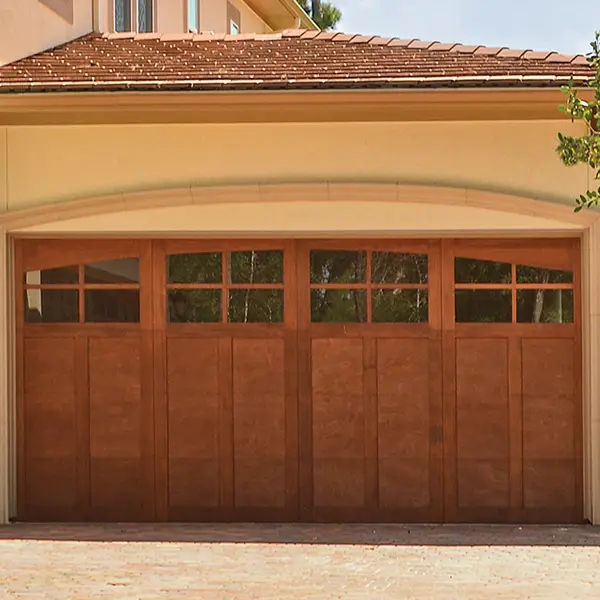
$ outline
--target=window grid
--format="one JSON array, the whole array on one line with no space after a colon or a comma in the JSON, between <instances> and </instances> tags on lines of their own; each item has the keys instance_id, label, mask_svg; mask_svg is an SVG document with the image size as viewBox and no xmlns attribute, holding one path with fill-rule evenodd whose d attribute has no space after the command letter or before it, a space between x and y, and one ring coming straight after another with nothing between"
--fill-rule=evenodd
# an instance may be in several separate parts
<instances>
[{"instance_id":1,"label":"window grid","mask_svg":"<svg viewBox=\"0 0 600 600\"><path fill-rule=\"evenodd\" d=\"M374 314L374 303L373 301L374 293L382 290L399 291L422 291L428 294L429 288L428 282L413 283L403 282L386 283L374 281L374 273L373 254L386 254L407 256L423 257L428 258L426 254L396 251L364 250L356 250L348 251L344 250L343 252L363 252L365 255L365 281L358 283L349 283L339 282L331 283L310 281L309 286L311 295L314 290L331 290L364 291L366 296L366 317L364 322L369 324L373 323L380 322L373 318ZM318 252L320 249L312 249L313 252Z\"/></svg>"},{"instance_id":2,"label":"window grid","mask_svg":"<svg viewBox=\"0 0 600 600\"><path fill-rule=\"evenodd\" d=\"M172 283L168 282L168 272L166 287L167 293L174 292L213 290L221 292L221 300L220 323L237 323L230 313L230 291L250 291L254 290L279 291L283 294L284 289L283 256L283 249L271 249L269 250L242 250L233 252L225 251L210 252L210 254L221 254L221 276L219 281L208 283L204 282ZM248 253L274 252L281 253L282 258L281 267L281 283L248 282L238 283L231 282L228 275L233 262L231 257L235 252ZM169 258L179 254L169 254L166 258L168 270ZM213 321L191 321L188 323L204 323ZM252 321L269 323L271 321Z\"/></svg>"},{"instance_id":3,"label":"window grid","mask_svg":"<svg viewBox=\"0 0 600 600\"><path fill-rule=\"evenodd\" d=\"M114 282L104 283L93 283L85 282L85 263L75 265L69 265L64 268L77 268L78 274L78 282L69 284L65 283L27 283L26 279L27 271L23 275L22 291L24 292L23 299L25 298L27 291L38 290L42 291L47 290L73 290L78 292L78 320L72 322L77 324L92 323L96 321L86 320L86 308L85 303L86 295L86 291L93 291L97 290L110 291L128 290L137 291L141 290L140 283L118 283ZM46 322L46 324L57 324L72 323L69 321L57 321L53 322ZM134 321L113 321L116 323L131 323ZM129 257L123 260L138 259L135 257ZM33 269L28 272L34 272L37 270ZM40 273L46 269L40 269Z\"/></svg>"},{"instance_id":4,"label":"window grid","mask_svg":"<svg viewBox=\"0 0 600 600\"><path fill-rule=\"evenodd\" d=\"M565 283L553 282L545 282L526 283L518 282L517 269L526 265L519 263L510 263L511 278L510 282L500 283L460 283L454 282L455 299L457 291L475 291L479 290L502 291L509 291L511 294L511 323L527 323L527 321L518 321L518 295L519 291L549 291L574 290L574 282L572 278L573 273L569 270L560 270L564 273L569 273L571 276L571 282ZM554 269L548 269L541 267L528 267L526 268L543 272L557 271ZM470 260L469 257L458 257L454 260ZM470 259L474 261L478 261L481 259ZM495 261L481 261L493 263ZM457 276L455 267L455 281ZM569 323L573 321L566 321Z\"/></svg>"},{"instance_id":5,"label":"window grid","mask_svg":"<svg viewBox=\"0 0 600 600\"><path fill-rule=\"evenodd\" d=\"M153 32L155 28L154 23L155 19L154 8L154 0L113 0L112 6L113 10L113 28L115 32L127 32L148 33Z\"/></svg>"}]
</instances>

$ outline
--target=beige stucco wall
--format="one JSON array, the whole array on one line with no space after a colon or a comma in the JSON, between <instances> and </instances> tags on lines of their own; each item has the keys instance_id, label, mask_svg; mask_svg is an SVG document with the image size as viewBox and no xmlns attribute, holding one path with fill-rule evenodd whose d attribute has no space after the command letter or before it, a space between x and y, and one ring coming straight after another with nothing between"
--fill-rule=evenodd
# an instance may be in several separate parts
<instances>
[{"instance_id":1,"label":"beige stucco wall","mask_svg":"<svg viewBox=\"0 0 600 600\"><path fill-rule=\"evenodd\" d=\"M256 13L241 0L228 0L240 11L241 25L241 33L270 33L272 30Z\"/></svg>"},{"instance_id":2,"label":"beige stucco wall","mask_svg":"<svg viewBox=\"0 0 600 600\"><path fill-rule=\"evenodd\" d=\"M187 19L186 12L187 0L183 1L163 0L156 0L155 5L156 10L155 21L155 31L162 33L182 33L187 32ZM213 2L220 0L211 0Z\"/></svg>"},{"instance_id":3,"label":"beige stucco wall","mask_svg":"<svg viewBox=\"0 0 600 600\"><path fill-rule=\"evenodd\" d=\"M0 210L6 211L7 207L7 185L8 181L7 174L7 160L8 156L7 149L7 129L0 127Z\"/></svg>"},{"instance_id":4,"label":"beige stucco wall","mask_svg":"<svg viewBox=\"0 0 600 600\"><path fill-rule=\"evenodd\" d=\"M92 31L92 0L67 0L73 3L73 23L66 20L37 0L0 0L0 65L19 59L73 39Z\"/></svg>"},{"instance_id":5,"label":"beige stucco wall","mask_svg":"<svg viewBox=\"0 0 600 600\"><path fill-rule=\"evenodd\" d=\"M9 163L7 207L10 211L91 196L139 190L214 184L304 182L397 182L477 188L568 203L586 188L587 172L585 168L564 168L555 154L556 130L568 131L569 123L543 122L361 123L297 124L234 124L16 127L8 128L6 143Z\"/></svg>"}]
</instances>

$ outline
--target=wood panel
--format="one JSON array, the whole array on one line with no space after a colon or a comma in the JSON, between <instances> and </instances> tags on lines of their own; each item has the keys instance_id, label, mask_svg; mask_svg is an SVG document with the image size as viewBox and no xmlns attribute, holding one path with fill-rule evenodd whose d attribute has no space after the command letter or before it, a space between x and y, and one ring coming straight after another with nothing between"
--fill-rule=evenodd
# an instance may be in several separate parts
<instances>
[{"instance_id":1,"label":"wood panel","mask_svg":"<svg viewBox=\"0 0 600 600\"><path fill-rule=\"evenodd\" d=\"M169 503L171 514L175 515L178 509L194 507L218 507L220 503L220 479L219 456L220 433L222 428L220 421L219 368L219 339L192 339L172 337L167 340L168 437Z\"/></svg>"},{"instance_id":2,"label":"wood panel","mask_svg":"<svg viewBox=\"0 0 600 600\"><path fill-rule=\"evenodd\" d=\"M365 420L363 393L364 376L363 371L363 341L358 339L349 340L337 339L314 339L311 348L312 366L312 385L314 506L318 515L318 509L353 508L363 508L365 504Z\"/></svg>"},{"instance_id":3,"label":"wood panel","mask_svg":"<svg viewBox=\"0 0 600 600\"><path fill-rule=\"evenodd\" d=\"M509 509L509 456L508 347L507 339L471 339L457 338L456 343L457 428L456 433L457 442L458 516L468 514L471 509L481 509L489 507Z\"/></svg>"},{"instance_id":4,"label":"wood panel","mask_svg":"<svg viewBox=\"0 0 600 600\"><path fill-rule=\"evenodd\" d=\"M577 507L576 480L578 475L576 469L576 436L579 429L576 420L576 403L574 395L574 340L538 339L523 339L523 420L524 506L526 510L552 508L563 510L567 520Z\"/></svg>"},{"instance_id":5,"label":"wood panel","mask_svg":"<svg viewBox=\"0 0 600 600\"><path fill-rule=\"evenodd\" d=\"M56 338L51 337L41 338L25 338L23 346L23 359L24 394L23 401L25 434L24 443L25 496L22 500L23 510L21 518L32 520L71 520L83 517L78 510L78 442L76 378L76 342L74 337Z\"/></svg>"},{"instance_id":6,"label":"wood panel","mask_svg":"<svg viewBox=\"0 0 600 600\"><path fill-rule=\"evenodd\" d=\"M379 492L380 506L385 509L409 509L429 507L432 501L430 494L430 430L432 426L430 415L430 340L380 339L377 344L378 420Z\"/></svg>"},{"instance_id":7,"label":"wood panel","mask_svg":"<svg viewBox=\"0 0 600 600\"><path fill-rule=\"evenodd\" d=\"M90 426L90 512L93 519L122 521L143 520L144 494L148 492L144 487L142 437L143 415L141 384L141 352L139 339L103 338L90 337L88 342Z\"/></svg>"}]
</instances>

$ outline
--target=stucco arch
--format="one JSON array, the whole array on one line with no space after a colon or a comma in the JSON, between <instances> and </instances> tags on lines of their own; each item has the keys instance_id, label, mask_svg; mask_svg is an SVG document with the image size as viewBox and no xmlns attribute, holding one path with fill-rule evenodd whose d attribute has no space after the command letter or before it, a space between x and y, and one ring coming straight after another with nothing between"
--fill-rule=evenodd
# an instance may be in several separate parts
<instances>
[{"instance_id":1,"label":"stucco arch","mask_svg":"<svg viewBox=\"0 0 600 600\"><path fill-rule=\"evenodd\" d=\"M348 233L399 234L503 232L519 233L584 230L598 219L597 212L574 213L572 206L536 199L474 189L381 183L255 184L247 185L188 187L118 193L53 204L6 213L0 217L0 224L7 232L27 234L167 233L278 233L283 234Z\"/></svg>"}]
</instances>

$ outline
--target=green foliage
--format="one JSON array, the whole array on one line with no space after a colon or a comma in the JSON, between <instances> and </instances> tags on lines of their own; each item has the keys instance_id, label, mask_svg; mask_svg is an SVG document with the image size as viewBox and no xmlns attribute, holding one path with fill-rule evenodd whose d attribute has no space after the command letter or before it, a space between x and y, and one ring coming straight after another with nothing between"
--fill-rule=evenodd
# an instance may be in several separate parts
<instances>
[{"instance_id":1,"label":"green foliage","mask_svg":"<svg viewBox=\"0 0 600 600\"><path fill-rule=\"evenodd\" d=\"M562 87L562 91L567 95L566 104L561 106L560 110L570 116L572 122L579 121L586 125L587 131L585 135L578 137L558 133L559 144L556 150L563 163L567 166L582 164L587 165L595 171L595 179L600 181L600 132L598 122L600 114L600 32L596 32L595 39L591 44L592 50L587 56L588 61L595 72L593 79L586 84L593 92L591 99L585 100L581 98L573 80L567 85ZM588 190L575 199L576 211L596 206L600 203L600 188L593 190Z\"/></svg>"},{"instance_id":2,"label":"green foliage","mask_svg":"<svg viewBox=\"0 0 600 600\"><path fill-rule=\"evenodd\" d=\"M331 2L325 0L321 2L313 0L297 0L300 5L311 17L319 27L322 30L333 30L342 18L342 12Z\"/></svg>"}]
</instances>

